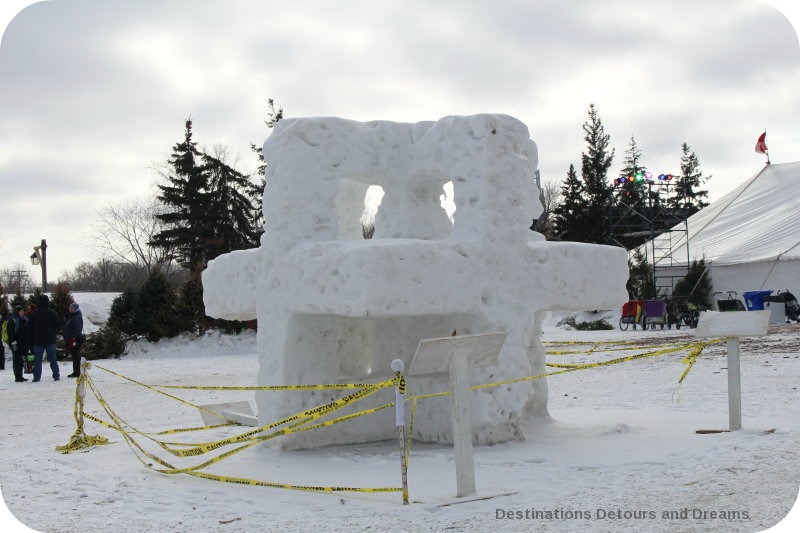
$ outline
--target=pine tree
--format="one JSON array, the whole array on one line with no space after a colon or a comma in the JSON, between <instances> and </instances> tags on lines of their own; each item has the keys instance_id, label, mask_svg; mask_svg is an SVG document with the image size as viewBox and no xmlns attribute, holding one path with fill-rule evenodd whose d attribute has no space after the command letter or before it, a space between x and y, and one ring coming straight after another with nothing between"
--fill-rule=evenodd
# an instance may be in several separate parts
<instances>
[{"instance_id":1,"label":"pine tree","mask_svg":"<svg viewBox=\"0 0 800 533\"><path fill-rule=\"evenodd\" d=\"M629 181L616 188L617 201L623 203L631 208L638 209L647 205L648 193L643 177L647 169L641 163L641 152L638 147L634 137L632 135L628 148L625 153L624 167L620 172L620 176L625 177L634 177L634 182ZM637 176L641 176L642 178L637 180Z\"/></svg>"},{"instance_id":2,"label":"pine tree","mask_svg":"<svg viewBox=\"0 0 800 533\"><path fill-rule=\"evenodd\" d=\"M27 311L28 303L27 299L19 292L17 292L12 299L10 303L10 307L13 312L17 307L21 307Z\"/></svg>"},{"instance_id":3,"label":"pine tree","mask_svg":"<svg viewBox=\"0 0 800 533\"><path fill-rule=\"evenodd\" d=\"M651 190L651 185L646 179L647 168L641 163L642 155L633 135L625 154L624 167L620 172L620 176L628 179L624 183L615 187L615 206L610 210L612 230L615 242L629 250L639 246L649 238L644 235L630 235L648 228L653 216L650 207L659 205L658 193Z\"/></svg>"},{"instance_id":4,"label":"pine tree","mask_svg":"<svg viewBox=\"0 0 800 533\"><path fill-rule=\"evenodd\" d=\"M609 151L610 136L605 131L594 104L590 104L588 113L589 119L583 125L583 129L586 134L584 138L587 143L587 151L582 154L581 176L588 206L576 221L576 226L582 234L581 242L585 242L603 244L609 241L609 223L608 210L614 189L607 183L607 175L614 156L614 150Z\"/></svg>"},{"instance_id":5,"label":"pine tree","mask_svg":"<svg viewBox=\"0 0 800 533\"><path fill-rule=\"evenodd\" d=\"M38 306L39 300L43 293L40 287L36 286L33 291L28 297L24 306L27 309L30 305L34 305Z\"/></svg>"},{"instance_id":6,"label":"pine tree","mask_svg":"<svg viewBox=\"0 0 800 533\"><path fill-rule=\"evenodd\" d=\"M658 292L654 278L652 265L647 260L647 258L639 248L634 251L633 257L628 259L629 273L629 278L626 286L630 300L647 300L657 298Z\"/></svg>"},{"instance_id":7,"label":"pine tree","mask_svg":"<svg viewBox=\"0 0 800 533\"><path fill-rule=\"evenodd\" d=\"M212 229L208 226L206 218L209 200L207 177L198 160L202 157L192 138L192 121L188 118L185 123L185 132L183 141L173 146L173 152L169 162L172 169L167 177L167 183L157 185L161 192L157 198L167 207L166 212L156 215L168 228L155 235L149 245L166 248L175 248L179 262L195 274L201 272L207 261L207 248L212 236Z\"/></svg>"},{"instance_id":8,"label":"pine tree","mask_svg":"<svg viewBox=\"0 0 800 533\"><path fill-rule=\"evenodd\" d=\"M71 292L69 286L63 282L57 282L51 295L50 304L51 308L55 311L59 321L59 333L63 333L63 328L69 313L69 305L75 302Z\"/></svg>"},{"instance_id":9,"label":"pine tree","mask_svg":"<svg viewBox=\"0 0 800 533\"><path fill-rule=\"evenodd\" d=\"M262 232L266 222L262 210L262 199L266 186L266 178L265 174L267 162L263 156L263 148L251 142L250 148L257 156L259 164L256 172L257 176L255 183L251 186L250 193L253 203L257 208L256 226L260 228L258 238ZM267 104L268 108L267 113L267 117L264 121L268 128L273 128L276 123L284 118L284 110L280 106L276 112L274 105L274 100L269 98Z\"/></svg>"},{"instance_id":10,"label":"pine tree","mask_svg":"<svg viewBox=\"0 0 800 533\"><path fill-rule=\"evenodd\" d=\"M672 298L686 298L687 302L696 306L701 309L709 309L712 304L712 289L711 276L706 272L707 268L703 257L699 260L693 260L686 276L675 284L672 293Z\"/></svg>"},{"instance_id":11,"label":"pine tree","mask_svg":"<svg viewBox=\"0 0 800 533\"><path fill-rule=\"evenodd\" d=\"M149 341L154 342L162 338L175 336L179 331L178 322L175 315L175 304L176 298L174 289L170 286L163 274L158 271L152 271L142 286L137 291L130 314L131 326L134 333L146 336Z\"/></svg>"},{"instance_id":12,"label":"pine tree","mask_svg":"<svg viewBox=\"0 0 800 533\"><path fill-rule=\"evenodd\" d=\"M699 188L712 176L704 179L700 166L699 160L688 144L684 142L681 147L682 151L681 166L681 175L677 180L675 187L675 195L669 200L670 207L679 208L687 208L689 216L707 206L708 191Z\"/></svg>"},{"instance_id":13,"label":"pine tree","mask_svg":"<svg viewBox=\"0 0 800 533\"><path fill-rule=\"evenodd\" d=\"M203 288L201 278L193 275L180 287L178 294L178 300L176 308L176 314L181 330L187 331L201 335L204 333L207 319L203 299Z\"/></svg>"},{"instance_id":14,"label":"pine tree","mask_svg":"<svg viewBox=\"0 0 800 533\"><path fill-rule=\"evenodd\" d=\"M118 329L123 333L128 335L135 334L131 322L131 315L138 290L129 288L114 298L111 305L107 321L107 325Z\"/></svg>"},{"instance_id":15,"label":"pine tree","mask_svg":"<svg viewBox=\"0 0 800 533\"><path fill-rule=\"evenodd\" d=\"M5 294L5 289L0 281L0 315L4 319L8 315L9 311L13 311L13 308L9 309L9 304L8 295Z\"/></svg>"},{"instance_id":16,"label":"pine tree","mask_svg":"<svg viewBox=\"0 0 800 533\"><path fill-rule=\"evenodd\" d=\"M208 260L230 251L250 248L258 246L258 233L255 223L259 211L255 208L248 194L251 184L247 176L228 165L218 158L202 152L201 156L203 163L202 170L205 175L209 193L208 208L204 217L211 234L210 240L207 244L206 256Z\"/></svg>"},{"instance_id":17,"label":"pine tree","mask_svg":"<svg viewBox=\"0 0 800 533\"><path fill-rule=\"evenodd\" d=\"M553 216L555 228L555 240L570 241L583 241L585 236L583 228L577 226L577 222L582 220L584 211L588 208L588 204L583 186L577 175L574 165L570 164L565 181L562 187L562 200L553 210Z\"/></svg>"}]
</instances>

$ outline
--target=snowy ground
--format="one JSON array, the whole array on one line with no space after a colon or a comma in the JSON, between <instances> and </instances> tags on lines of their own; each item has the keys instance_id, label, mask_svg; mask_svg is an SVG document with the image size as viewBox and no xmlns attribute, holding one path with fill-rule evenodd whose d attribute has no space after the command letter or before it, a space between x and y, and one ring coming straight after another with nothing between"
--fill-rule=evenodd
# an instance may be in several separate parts
<instances>
[{"instance_id":1,"label":"snowy ground","mask_svg":"<svg viewBox=\"0 0 800 533\"><path fill-rule=\"evenodd\" d=\"M9 364L0 381L0 398L4 407L0 424L0 485L5 502L17 520L38 531L56 532L101 531L383 531L763 531L784 518L798 497L800 463L796 459L800 442L800 324L772 327L769 337L742 342L743 431L698 436L696 429L727 427L726 360L722 346L704 352L677 393L674 387L684 368L681 355L669 355L549 377L551 421L536 421L526 428L527 441L475 448L478 494L495 498L472 501L456 500L452 447L413 444L409 468L411 506L401 506L399 494L336 493L332 495L228 484L188 476L156 474L141 464L116 432L87 421L87 433L107 436L113 443L64 456L53 448L67 443L76 426L71 413L75 395L74 380L51 381L46 367L41 384L14 383ZM315 485L398 486L399 461L396 441L307 452L284 452L274 448L253 447L212 468L212 472L278 482ZM257 368L254 334L236 337L209 336L133 346L124 358L97 363L146 383L254 385ZM147 431L201 425L198 413L95 368L91 373L111 406ZM566 331L550 323L545 328L545 340L641 340L663 342L688 339L690 331ZM252 399L252 393L171 391L197 404ZM547 356L550 361L567 362L602 361L619 355L607 354ZM535 510L551 512L549 517L524 518ZM712 517L713 513L739 513L739 519ZM26 531L12 517L13 531ZM663 511L674 511L675 518L663 518ZM61 375L68 374L70 362L64 362ZM94 401L88 411L100 413Z\"/></svg>"}]
</instances>

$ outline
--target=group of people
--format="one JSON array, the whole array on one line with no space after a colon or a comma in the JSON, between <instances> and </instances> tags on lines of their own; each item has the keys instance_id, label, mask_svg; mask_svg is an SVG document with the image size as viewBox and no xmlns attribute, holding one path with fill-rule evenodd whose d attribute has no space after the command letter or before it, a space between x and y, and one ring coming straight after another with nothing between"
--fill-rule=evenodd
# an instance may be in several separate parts
<instances>
[{"instance_id":1,"label":"group of people","mask_svg":"<svg viewBox=\"0 0 800 533\"><path fill-rule=\"evenodd\" d=\"M50 308L49 298L42 294L35 305L31 305L27 310L20 306L16 307L8 318L0 324L3 341L11 348L13 370L16 382L25 382L29 380L23 376L24 357L33 352L32 382L39 382L41 378L43 358L46 353L54 381L60 381L60 373L57 357L56 337L60 322L54 310ZM72 355L73 371L68 377L79 377L80 371L81 347L84 341L82 313L77 303L71 303L64 328L64 349ZM5 369L5 352L4 348L0 354L1 363L0 370Z\"/></svg>"}]
</instances>

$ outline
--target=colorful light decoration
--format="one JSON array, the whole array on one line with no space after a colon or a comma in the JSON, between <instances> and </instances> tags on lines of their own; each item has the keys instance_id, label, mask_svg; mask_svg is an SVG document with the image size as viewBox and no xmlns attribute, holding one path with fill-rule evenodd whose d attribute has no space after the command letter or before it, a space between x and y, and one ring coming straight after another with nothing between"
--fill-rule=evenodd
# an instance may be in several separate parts
<instances>
[{"instance_id":1,"label":"colorful light decoration","mask_svg":"<svg viewBox=\"0 0 800 533\"><path fill-rule=\"evenodd\" d=\"M654 181L652 172L647 171L645 172L637 172L634 174L630 174L626 176L621 176L613 181L615 185L623 185L631 183L636 183L640 184L646 182L651 183ZM675 177L671 174L659 174L657 177L658 180L664 182L669 182Z\"/></svg>"}]
</instances>

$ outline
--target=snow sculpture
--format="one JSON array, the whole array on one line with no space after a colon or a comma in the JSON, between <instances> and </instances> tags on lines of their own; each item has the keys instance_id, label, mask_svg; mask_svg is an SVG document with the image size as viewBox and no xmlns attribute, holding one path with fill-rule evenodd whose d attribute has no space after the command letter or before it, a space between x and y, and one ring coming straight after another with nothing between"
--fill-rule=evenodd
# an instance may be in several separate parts
<instances>
[{"instance_id":1,"label":"snow sculpture","mask_svg":"<svg viewBox=\"0 0 800 533\"><path fill-rule=\"evenodd\" d=\"M262 150L269 163L264 201L266 229L258 249L229 253L210 262L202 277L207 314L226 319L258 319L259 384L301 384L362 381L373 382L391 375L390 362L399 357L409 366L420 338L509 331L496 367L473 370L472 383L488 383L545 372L544 350L540 340L540 320L546 310L610 308L626 301L627 257L624 249L586 244L548 242L528 228L541 211L533 175L538 163L537 149L525 125L510 116L484 114L447 117L435 122L397 123L382 121L362 123L336 118L300 118L280 120ZM542 379L473 392L471 401L476 443L487 444L522 438L521 425L527 416L547 416L547 384ZM391 411L387 410L331 428L289 436L285 447L313 447L330 444L367 441L396 437ZM256 394L260 422L265 423L338 397L330 392L265 392ZM413 436L423 441L452 442L448 398L419 402ZM376 215L374 239L364 241L360 231L365 195L370 184L382 186L384 195ZM409 379L409 389L416 394L446 390L445 376ZM452 181L456 208L452 223L440 203L445 183ZM385 393L373 405L391 401L392 393Z\"/></svg>"}]
</instances>

